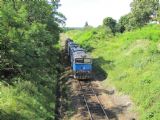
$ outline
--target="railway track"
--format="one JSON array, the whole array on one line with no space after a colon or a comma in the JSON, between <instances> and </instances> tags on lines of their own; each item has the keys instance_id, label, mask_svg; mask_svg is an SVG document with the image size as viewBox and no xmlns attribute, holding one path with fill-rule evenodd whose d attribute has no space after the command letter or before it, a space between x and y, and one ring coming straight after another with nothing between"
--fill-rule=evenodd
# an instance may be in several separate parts
<instances>
[{"instance_id":1,"label":"railway track","mask_svg":"<svg viewBox=\"0 0 160 120\"><path fill-rule=\"evenodd\" d=\"M103 106L98 96L98 92L97 94L93 88L91 81L78 81L80 88L80 95L82 96L87 110L90 118L90 120L109 120L109 119Z\"/></svg>"}]
</instances>

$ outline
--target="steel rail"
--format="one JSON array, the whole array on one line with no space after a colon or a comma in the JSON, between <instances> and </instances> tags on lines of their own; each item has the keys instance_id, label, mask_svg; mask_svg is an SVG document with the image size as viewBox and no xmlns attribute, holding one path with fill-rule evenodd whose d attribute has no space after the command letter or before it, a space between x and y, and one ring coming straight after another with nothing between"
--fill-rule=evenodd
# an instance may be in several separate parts
<instances>
[{"instance_id":1,"label":"steel rail","mask_svg":"<svg viewBox=\"0 0 160 120\"><path fill-rule=\"evenodd\" d=\"M94 120L89 108L87 101L84 94L83 93L83 98L85 102L89 115L91 119L92 120ZM79 82L81 89L83 89L81 84L80 81Z\"/></svg>"},{"instance_id":2,"label":"steel rail","mask_svg":"<svg viewBox=\"0 0 160 120\"><path fill-rule=\"evenodd\" d=\"M89 84L90 88L93 93L93 94L96 98L100 106L100 107L102 110L105 116L106 120L110 120L109 119L104 109L104 107L103 107L101 102L94 90L92 86L91 81ZM81 93L83 94L83 98L85 102L89 115L91 119L91 120L95 120L94 119L90 111L90 109L88 105L87 100L85 97L85 93ZM82 85L80 81L78 81L80 85L82 91L83 88ZM89 87L88 86L88 88L89 88Z\"/></svg>"},{"instance_id":3,"label":"steel rail","mask_svg":"<svg viewBox=\"0 0 160 120\"><path fill-rule=\"evenodd\" d=\"M90 83L91 89L97 99L97 101L98 101L101 108L102 109L104 114L106 118L106 120L110 120L109 119L105 111L103 105L102 107L102 103L95 92L92 86L91 81Z\"/></svg>"}]
</instances>

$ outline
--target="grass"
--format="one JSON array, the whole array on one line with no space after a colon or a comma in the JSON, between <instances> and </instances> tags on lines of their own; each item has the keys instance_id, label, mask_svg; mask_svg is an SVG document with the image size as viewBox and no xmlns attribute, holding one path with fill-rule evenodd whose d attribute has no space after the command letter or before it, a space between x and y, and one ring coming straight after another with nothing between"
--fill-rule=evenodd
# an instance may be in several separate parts
<instances>
[{"instance_id":1,"label":"grass","mask_svg":"<svg viewBox=\"0 0 160 120\"><path fill-rule=\"evenodd\" d=\"M0 82L0 119L3 120L41 120L48 119L46 120L53 119L54 119L54 115L55 97L49 88L42 86L38 86L32 82L23 80L13 84L14 85L10 85L3 82ZM14 78L17 79L19 78Z\"/></svg>"},{"instance_id":2,"label":"grass","mask_svg":"<svg viewBox=\"0 0 160 120\"><path fill-rule=\"evenodd\" d=\"M122 34L118 34L114 36L105 32L104 28L101 27L97 28L92 28L79 31L78 30L74 31L70 31L65 34L67 34L78 43L82 45L82 46L86 46L92 48L91 53L94 58L102 58L106 61L112 61L110 62L105 62L99 66L109 75L107 79L103 81L105 87L109 84L114 86L121 92L125 94L129 95L136 105L135 109L139 115L139 120L158 120L160 117L160 103L159 99L160 93L160 80L159 82L160 74L160 31L160 25L148 25L144 27L130 32L126 32Z\"/></svg>"}]
</instances>

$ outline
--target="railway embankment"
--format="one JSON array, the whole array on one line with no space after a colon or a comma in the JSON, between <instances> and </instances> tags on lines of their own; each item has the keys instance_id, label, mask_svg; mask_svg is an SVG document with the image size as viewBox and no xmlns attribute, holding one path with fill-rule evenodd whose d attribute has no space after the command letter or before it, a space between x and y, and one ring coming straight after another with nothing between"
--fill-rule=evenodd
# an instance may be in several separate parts
<instances>
[{"instance_id":1,"label":"railway embankment","mask_svg":"<svg viewBox=\"0 0 160 120\"><path fill-rule=\"evenodd\" d=\"M116 89L112 89L116 91L121 95L128 96L134 104L132 108L132 113L137 113L138 119L144 120L145 119L160 119L159 112L160 112L159 105L159 94L160 94L159 90L160 86L159 77L159 72L160 63L159 65L160 53L160 38L159 34L160 26L158 25L147 25L145 27L121 34L116 34L114 37L112 34L106 33L104 27L92 28L86 28L79 30L72 30L65 33L87 50L89 52L90 52L94 59L94 69L97 70L95 77L99 80L100 85L103 86L103 90L115 88ZM126 104L130 104L128 101ZM113 101L115 100L110 100ZM126 100L121 100L124 101Z\"/></svg>"}]
</instances>

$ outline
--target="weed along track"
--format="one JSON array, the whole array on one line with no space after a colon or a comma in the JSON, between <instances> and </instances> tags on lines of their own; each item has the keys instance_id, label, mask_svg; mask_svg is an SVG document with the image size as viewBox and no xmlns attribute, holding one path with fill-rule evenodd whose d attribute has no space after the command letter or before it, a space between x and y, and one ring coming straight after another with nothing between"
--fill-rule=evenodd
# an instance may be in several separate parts
<instances>
[{"instance_id":1,"label":"weed along track","mask_svg":"<svg viewBox=\"0 0 160 120\"><path fill-rule=\"evenodd\" d=\"M101 120L99 119L109 120L109 119L101 102L98 96L98 93L95 92L93 86L92 88L92 84L91 81L78 81L80 88L80 95L82 96L89 114L91 120Z\"/></svg>"}]
</instances>

